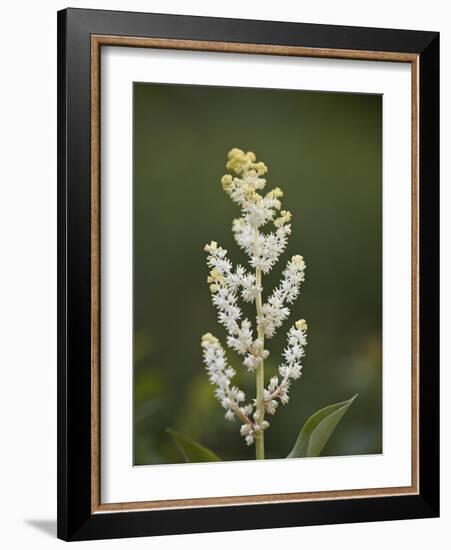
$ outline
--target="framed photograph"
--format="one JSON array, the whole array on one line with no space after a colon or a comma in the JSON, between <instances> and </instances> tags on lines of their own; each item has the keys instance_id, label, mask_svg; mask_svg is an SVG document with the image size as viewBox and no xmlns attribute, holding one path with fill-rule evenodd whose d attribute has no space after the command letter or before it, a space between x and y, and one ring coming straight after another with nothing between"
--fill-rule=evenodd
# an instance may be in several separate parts
<instances>
[{"instance_id":1,"label":"framed photograph","mask_svg":"<svg viewBox=\"0 0 451 550\"><path fill-rule=\"evenodd\" d=\"M58 187L59 199L58 537L76 540L431 517L439 515L438 227L439 223L439 34L432 32L71 9L58 12Z\"/></svg>"}]
</instances>

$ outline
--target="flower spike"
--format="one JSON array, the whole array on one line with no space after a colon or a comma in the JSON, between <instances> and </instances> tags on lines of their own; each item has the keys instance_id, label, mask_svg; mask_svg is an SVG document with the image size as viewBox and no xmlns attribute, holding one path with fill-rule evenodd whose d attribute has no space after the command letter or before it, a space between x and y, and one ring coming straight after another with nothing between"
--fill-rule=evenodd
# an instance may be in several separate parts
<instances>
[{"instance_id":1,"label":"flower spike","mask_svg":"<svg viewBox=\"0 0 451 550\"><path fill-rule=\"evenodd\" d=\"M246 253L251 272L239 264L235 269L227 256L227 251L213 241L204 246L210 271L207 277L213 304L217 310L219 323L225 328L227 335L227 345L243 357L243 367L256 375L257 393L252 403L244 404L245 394L236 386L230 385L236 371L228 365L224 349L217 338L208 333L202 337L203 358L210 382L216 386L215 394L221 405L226 411L225 415L228 420L239 419L242 424L239 430L247 445L256 444L256 458L264 458L264 431L270 426L264 414L274 415L279 404L286 405L289 400L289 390L292 382L301 376L304 348L307 343L307 323L302 318L289 329L287 346L283 352L284 361L279 367L279 376L272 376L266 389L264 382L264 362L270 353L265 347L265 338L272 338L290 313L289 307L297 299L305 274L305 262L302 256L296 255L291 258L284 269L280 283L263 304L262 295L263 290L262 277L272 269L285 249L290 235L292 214L287 210L282 210L282 191L278 186L264 194L260 193L266 186L267 181L262 177L268 173L268 167L251 151L245 152L237 147L229 150L226 167L229 172L221 178L222 190L241 208L241 216L233 221L232 230L238 246ZM256 305L256 337L251 322L243 314L238 302L238 298ZM262 228L270 223L273 229L263 233Z\"/></svg>"}]
</instances>

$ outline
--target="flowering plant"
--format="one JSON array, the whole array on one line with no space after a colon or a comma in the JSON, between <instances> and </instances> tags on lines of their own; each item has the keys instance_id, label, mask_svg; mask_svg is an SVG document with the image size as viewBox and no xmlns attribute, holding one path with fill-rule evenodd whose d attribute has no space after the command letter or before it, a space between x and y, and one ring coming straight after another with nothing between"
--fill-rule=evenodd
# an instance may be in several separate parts
<instances>
[{"instance_id":1,"label":"flowering plant","mask_svg":"<svg viewBox=\"0 0 451 550\"><path fill-rule=\"evenodd\" d=\"M215 395L225 412L225 419L232 421L237 419L241 422L240 432L248 446L255 444L255 459L265 459L265 432L270 426L268 418L276 413L278 406L288 404L292 382L300 378L307 339L307 322L303 319L296 321L288 331L287 344L283 352L283 360L278 368L278 376L272 376L266 386L264 364L269 354L266 345L290 314L290 307L297 298L304 280L306 265L302 256L294 255L287 263L278 286L263 301L263 275L267 275L275 265L286 248L291 231L291 212L282 209L281 200L283 193L278 186L265 194L261 193L267 183L264 177L269 171L263 162L258 162L254 153L235 148L228 152L227 173L221 179L223 189L241 209L241 216L233 221L232 230L238 246L246 253L251 271L240 265L234 267L228 258L226 250L213 241L206 245L207 263L210 270L207 281L210 289L213 304L217 310L219 323L226 329L228 346L242 357L242 365L256 378L256 397L246 402L245 392L231 382L237 372L228 364L224 348L217 337L209 333L203 335L201 342L204 361L210 383L216 386ZM319 454L339 421L355 398L321 409L305 423L291 452L287 457L312 456ZM172 435L188 460L220 460L213 452L171 430ZM255 323L244 317L238 302L239 297L245 302L255 303ZM263 228L269 224L272 228L264 233Z\"/></svg>"},{"instance_id":2,"label":"flowering plant","mask_svg":"<svg viewBox=\"0 0 451 550\"><path fill-rule=\"evenodd\" d=\"M256 162L255 154L235 148L228 153L227 167L233 174L224 175L221 181L224 190L241 209L241 216L233 221L232 229L237 243L246 254L254 271L250 272L240 265L234 269L227 256L227 252L213 241L204 247L208 255L207 263L211 270L208 279L213 302L218 312L218 320L226 329L228 346L242 356L244 367L256 376L256 398L245 405L245 393L231 383L236 371L228 365L224 350L218 339L209 332L202 337L203 357L211 383L216 385L216 395L222 407L226 410L225 417L229 420L239 419L242 424L240 432L248 445L256 444L256 459L264 459L264 432L270 425L265 415L274 415L280 402L284 405L288 403L291 382L301 376L302 366L301 362L307 342L307 323L302 318L288 331L288 343L283 353L285 361L279 366L279 375L271 378L265 388L264 361L270 353L265 347L265 339L271 339L290 313L289 306L298 297L301 284L304 280L305 264L302 256L296 255L291 258L284 269L281 282L264 303L262 297L262 276L269 273L286 247L288 238L291 233L291 212L281 209L282 190L276 187L264 195L259 193L267 183L263 177L268 171L264 162ZM251 322L243 316L238 303L238 295L246 302L256 302L256 338ZM274 227L266 234L262 230L269 222Z\"/></svg>"}]
</instances>

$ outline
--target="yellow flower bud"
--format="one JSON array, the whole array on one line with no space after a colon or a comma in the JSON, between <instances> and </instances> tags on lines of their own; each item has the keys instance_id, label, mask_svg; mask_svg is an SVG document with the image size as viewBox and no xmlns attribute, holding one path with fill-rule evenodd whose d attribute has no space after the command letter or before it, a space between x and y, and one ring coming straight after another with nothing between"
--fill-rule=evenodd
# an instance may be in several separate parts
<instances>
[{"instance_id":1,"label":"yellow flower bud","mask_svg":"<svg viewBox=\"0 0 451 550\"><path fill-rule=\"evenodd\" d=\"M231 159L239 155L239 156L243 156L245 152L238 148L232 148L228 153L228 158Z\"/></svg>"},{"instance_id":2,"label":"yellow flower bud","mask_svg":"<svg viewBox=\"0 0 451 550\"><path fill-rule=\"evenodd\" d=\"M262 162L258 162L255 166L256 169L259 176L261 176L267 173L268 171L267 166Z\"/></svg>"},{"instance_id":3,"label":"yellow flower bud","mask_svg":"<svg viewBox=\"0 0 451 550\"><path fill-rule=\"evenodd\" d=\"M291 213L288 211L284 210L280 212L280 217L275 220L274 223L275 226L280 228L281 227L290 221L292 217Z\"/></svg>"},{"instance_id":4,"label":"yellow flower bud","mask_svg":"<svg viewBox=\"0 0 451 550\"><path fill-rule=\"evenodd\" d=\"M221 179L221 183L224 191L228 192L231 185L233 181L233 177L229 174L225 174Z\"/></svg>"},{"instance_id":5,"label":"yellow flower bud","mask_svg":"<svg viewBox=\"0 0 451 550\"><path fill-rule=\"evenodd\" d=\"M232 225L232 230L233 232L237 232L241 230L245 224L245 221L241 218L237 218L233 220Z\"/></svg>"},{"instance_id":6,"label":"yellow flower bud","mask_svg":"<svg viewBox=\"0 0 451 550\"><path fill-rule=\"evenodd\" d=\"M209 253L213 253L214 252L217 250L217 242L213 241L211 241L211 243L205 245L204 250L205 251Z\"/></svg>"},{"instance_id":7,"label":"yellow flower bud","mask_svg":"<svg viewBox=\"0 0 451 550\"><path fill-rule=\"evenodd\" d=\"M283 191L278 187L274 188L274 189L267 193L267 197L273 199L282 198L283 196Z\"/></svg>"},{"instance_id":8,"label":"yellow flower bud","mask_svg":"<svg viewBox=\"0 0 451 550\"><path fill-rule=\"evenodd\" d=\"M305 269L305 263L303 257L299 255L296 255L292 257L292 261L299 270L301 270Z\"/></svg>"},{"instance_id":9,"label":"yellow flower bud","mask_svg":"<svg viewBox=\"0 0 451 550\"><path fill-rule=\"evenodd\" d=\"M299 320L295 323L296 328L299 330L307 331L308 327L307 322L303 319Z\"/></svg>"},{"instance_id":10,"label":"yellow flower bud","mask_svg":"<svg viewBox=\"0 0 451 550\"><path fill-rule=\"evenodd\" d=\"M217 269L213 269L210 273L210 275L207 279L208 284L209 283L217 283L221 284L224 282L224 278L222 274Z\"/></svg>"},{"instance_id":11,"label":"yellow flower bud","mask_svg":"<svg viewBox=\"0 0 451 550\"><path fill-rule=\"evenodd\" d=\"M218 339L215 337L210 333L207 333L202 336L202 338L201 342L204 347L207 344L214 344L218 342Z\"/></svg>"}]
</instances>

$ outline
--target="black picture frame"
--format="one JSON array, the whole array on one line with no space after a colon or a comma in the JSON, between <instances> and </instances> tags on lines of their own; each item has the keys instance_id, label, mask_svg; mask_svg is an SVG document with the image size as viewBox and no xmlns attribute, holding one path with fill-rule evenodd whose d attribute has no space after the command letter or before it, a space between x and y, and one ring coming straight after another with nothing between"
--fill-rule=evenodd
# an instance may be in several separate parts
<instances>
[{"instance_id":1,"label":"black picture frame","mask_svg":"<svg viewBox=\"0 0 451 550\"><path fill-rule=\"evenodd\" d=\"M431 32L168 15L79 9L58 11L58 537L65 540L79 540L205 532L434 517L439 516L439 33ZM252 44L261 44L350 51L397 52L417 55L419 63L419 242L419 494L408 495L194 508L124 511L92 513L91 366L92 338L91 315L91 97L91 35L103 35Z\"/></svg>"}]
</instances>

